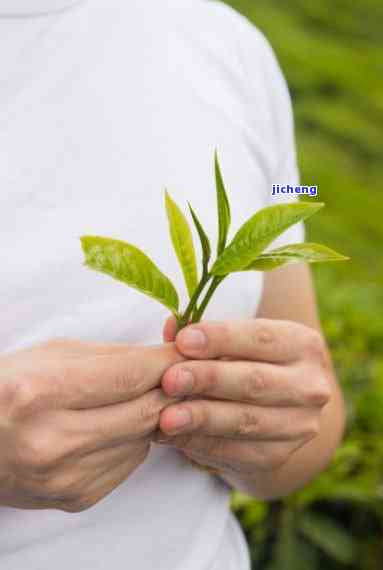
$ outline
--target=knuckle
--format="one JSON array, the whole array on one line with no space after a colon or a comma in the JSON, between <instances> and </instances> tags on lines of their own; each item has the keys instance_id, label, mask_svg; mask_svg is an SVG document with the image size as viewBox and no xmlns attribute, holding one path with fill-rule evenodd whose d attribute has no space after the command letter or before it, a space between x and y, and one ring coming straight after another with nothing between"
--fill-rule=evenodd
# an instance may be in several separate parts
<instances>
[{"instance_id":1,"label":"knuckle","mask_svg":"<svg viewBox=\"0 0 383 570\"><path fill-rule=\"evenodd\" d=\"M247 374L245 378L244 387L245 398L250 401L256 400L265 388L266 384L264 376L260 371L260 370L251 365Z\"/></svg>"},{"instance_id":2,"label":"knuckle","mask_svg":"<svg viewBox=\"0 0 383 570\"><path fill-rule=\"evenodd\" d=\"M219 376L218 372L217 367L214 363L209 363L204 366L202 374L201 390L199 391L202 393L211 392L217 385L219 380Z\"/></svg>"},{"instance_id":3,"label":"knuckle","mask_svg":"<svg viewBox=\"0 0 383 570\"><path fill-rule=\"evenodd\" d=\"M305 331L305 337L304 342L306 354L313 359L320 360L318 361L322 363L324 360L325 350L325 346L323 338L319 331L307 327Z\"/></svg>"},{"instance_id":4,"label":"knuckle","mask_svg":"<svg viewBox=\"0 0 383 570\"><path fill-rule=\"evenodd\" d=\"M311 440L315 438L319 435L320 429L319 420L315 420L310 423L307 427L304 432L304 438L306 442Z\"/></svg>"},{"instance_id":5,"label":"knuckle","mask_svg":"<svg viewBox=\"0 0 383 570\"><path fill-rule=\"evenodd\" d=\"M246 410L241 413L239 421L237 427L235 431L235 435L242 436L255 436L259 434L261 430L260 421L260 417L255 411L251 410Z\"/></svg>"},{"instance_id":6,"label":"knuckle","mask_svg":"<svg viewBox=\"0 0 383 570\"><path fill-rule=\"evenodd\" d=\"M112 391L119 396L120 395L129 393L134 390L133 385L135 384L135 380L130 372L120 373L115 375L113 380L113 384Z\"/></svg>"},{"instance_id":7,"label":"knuckle","mask_svg":"<svg viewBox=\"0 0 383 570\"><path fill-rule=\"evenodd\" d=\"M329 403L331 396L331 389L327 380L323 379L312 386L307 390L306 399L307 404L312 407L322 407Z\"/></svg>"},{"instance_id":8,"label":"knuckle","mask_svg":"<svg viewBox=\"0 0 383 570\"><path fill-rule=\"evenodd\" d=\"M57 467L60 462L61 455L56 442L51 440L51 439L46 433L42 438L32 432L25 436L18 443L18 462L22 466L35 473L44 473Z\"/></svg>"},{"instance_id":9,"label":"knuckle","mask_svg":"<svg viewBox=\"0 0 383 570\"><path fill-rule=\"evenodd\" d=\"M161 399L161 394L158 389L151 397L145 398L143 402L142 401L140 405L139 412L140 419L143 425L143 429L149 429L153 426L157 424L159 417L160 412L164 406L164 403Z\"/></svg>"},{"instance_id":10,"label":"knuckle","mask_svg":"<svg viewBox=\"0 0 383 570\"><path fill-rule=\"evenodd\" d=\"M256 326L251 327L252 331L250 335L250 340L256 347L269 346L275 342L275 336L269 325L261 320L256 321Z\"/></svg>"},{"instance_id":11,"label":"knuckle","mask_svg":"<svg viewBox=\"0 0 383 570\"><path fill-rule=\"evenodd\" d=\"M6 397L10 405L9 410L10 415L15 418L22 418L33 415L42 410L45 398L39 387L39 378L32 376L26 377L22 376L18 378L8 386Z\"/></svg>"},{"instance_id":12,"label":"knuckle","mask_svg":"<svg viewBox=\"0 0 383 570\"><path fill-rule=\"evenodd\" d=\"M205 403L202 399L198 404L198 407L191 409L189 408L192 414L192 426L195 428L206 428L210 425L210 420L209 405Z\"/></svg>"},{"instance_id":13,"label":"knuckle","mask_svg":"<svg viewBox=\"0 0 383 570\"><path fill-rule=\"evenodd\" d=\"M143 381L144 377L142 369L136 358L132 358L130 361L126 371L125 371L115 375L112 390L118 395L126 396L127 394L133 397L142 392Z\"/></svg>"}]
</instances>

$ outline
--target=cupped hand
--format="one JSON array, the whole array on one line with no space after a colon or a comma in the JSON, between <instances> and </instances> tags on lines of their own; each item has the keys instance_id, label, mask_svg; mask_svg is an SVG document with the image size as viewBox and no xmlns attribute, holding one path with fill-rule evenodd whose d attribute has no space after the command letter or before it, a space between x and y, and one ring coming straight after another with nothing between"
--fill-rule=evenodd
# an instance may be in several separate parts
<instances>
[{"instance_id":1,"label":"cupped hand","mask_svg":"<svg viewBox=\"0 0 383 570\"><path fill-rule=\"evenodd\" d=\"M161 377L169 366L184 360L172 344L152 347L132 346L124 344L101 344L64 340L58 340L0 357L0 505L28 509L43 509L52 508L70 512L80 512L94 505L121 483L145 460L150 447L151 435L157 428L160 411L170 403L177 401L177 397L166 396L159 387Z\"/></svg>"},{"instance_id":2,"label":"cupped hand","mask_svg":"<svg viewBox=\"0 0 383 570\"><path fill-rule=\"evenodd\" d=\"M164 330L164 341L175 341L177 350L189 360L171 366L162 377L162 389L168 397L184 398L183 402L169 406L160 413L160 430L155 437L156 442L174 446L201 465L249 477L259 471L279 469L299 449L318 435L322 411L331 397L330 365L324 342L319 332L296 322L264 319L253 319L203 322L189 325L176 335L175 321L171 318L166 323Z\"/></svg>"}]
</instances>

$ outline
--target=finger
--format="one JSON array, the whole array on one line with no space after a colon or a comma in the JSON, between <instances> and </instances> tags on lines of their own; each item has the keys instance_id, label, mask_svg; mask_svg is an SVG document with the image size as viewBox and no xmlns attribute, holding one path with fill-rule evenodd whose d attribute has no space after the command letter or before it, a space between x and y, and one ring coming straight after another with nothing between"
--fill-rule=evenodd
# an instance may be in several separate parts
<instances>
[{"instance_id":1,"label":"finger","mask_svg":"<svg viewBox=\"0 0 383 570\"><path fill-rule=\"evenodd\" d=\"M34 379L29 388L21 379L19 386L20 397L26 400L27 406L29 400L38 399L38 404L42 406L42 398L49 407L73 409L82 409L93 408L133 400L160 384L161 377L167 368L173 364L183 361L184 357L178 353L173 342L165 345L129 348L125 353L119 349L115 352L112 346L109 353L92 355L88 354L80 358L46 360L43 370L41 366L41 360L36 360L35 369L30 364L26 373Z\"/></svg>"},{"instance_id":2,"label":"finger","mask_svg":"<svg viewBox=\"0 0 383 570\"><path fill-rule=\"evenodd\" d=\"M164 342L172 342L175 340L176 334L177 322L175 317L174 316L170 316L166 321L163 330L163 338Z\"/></svg>"},{"instance_id":3,"label":"finger","mask_svg":"<svg viewBox=\"0 0 383 570\"><path fill-rule=\"evenodd\" d=\"M71 411L68 417L73 435L73 440L77 441L82 453L86 454L98 449L115 446L127 442L132 442L147 436L158 427L160 412L169 405L179 402L178 399L166 397L161 389L153 389L143 396L131 402L121 403L101 408Z\"/></svg>"},{"instance_id":4,"label":"finger","mask_svg":"<svg viewBox=\"0 0 383 570\"><path fill-rule=\"evenodd\" d=\"M212 437L192 436L187 441L185 436L179 436L166 444L172 446L183 452L186 456L200 464L236 474L251 475L257 470L266 471L272 471L283 466L293 454L305 444L304 439L291 442L261 442L257 443Z\"/></svg>"},{"instance_id":5,"label":"finger","mask_svg":"<svg viewBox=\"0 0 383 570\"><path fill-rule=\"evenodd\" d=\"M238 402L246 402L262 406L298 406L323 407L330 399L330 389L325 377L320 378L308 369L301 369L295 366L283 366L261 362L241 361L206 360L190 360L184 363L176 364L167 369L161 380L162 388L167 395L174 397L201 396L223 400L232 400Z\"/></svg>"},{"instance_id":6,"label":"finger","mask_svg":"<svg viewBox=\"0 0 383 570\"><path fill-rule=\"evenodd\" d=\"M317 435L319 428L319 414L305 408L263 408L250 405L222 401L204 400L190 400L175 405L171 405L162 411L160 416L159 427L162 432L168 435L183 434L194 434L260 441L287 441L302 438L310 439Z\"/></svg>"},{"instance_id":7,"label":"finger","mask_svg":"<svg viewBox=\"0 0 383 570\"><path fill-rule=\"evenodd\" d=\"M193 360L171 366L165 373L162 379L161 384L165 394L171 397L205 396L203 398L211 398L255 404L261 406L306 406L321 407L329 401L329 388L326 382L309 376L307 371L297 371L297 367L276 365L260 362L243 361L201 360Z\"/></svg>"},{"instance_id":8,"label":"finger","mask_svg":"<svg viewBox=\"0 0 383 570\"><path fill-rule=\"evenodd\" d=\"M177 349L186 356L193 358L208 359L228 356L240 359L247 359L279 363L285 363L295 361L301 357L303 347L314 344L319 337L319 333L298 323L291 321L264 319L238 319L223 321L209 321L187 326L179 332L176 338Z\"/></svg>"},{"instance_id":9,"label":"finger","mask_svg":"<svg viewBox=\"0 0 383 570\"><path fill-rule=\"evenodd\" d=\"M33 347L28 354L29 359L39 359L43 356L45 360L52 360L58 357L71 359L82 358L87 355L91 357L98 355L107 355L120 353L125 355L131 350L137 348L133 345L125 343L107 343L91 342L75 339L58 337L51 339ZM9 354L9 358L13 357L16 364L19 359L19 353L25 349Z\"/></svg>"},{"instance_id":10,"label":"finger","mask_svg":"<svg viewBox=\"0 0 383 570\"><path fill-rule=\"evenodd\" d=\"M65 477L65 470L72 472L74 465L77 471L88 472L95 477L97 473L102 473L128 460L135 453L135 449L142 445L149 445L152 440L150 436L146 436L134 441L129 441L125 439L116 440L115 443L108 442L108 445L101 446L89 445L86 447L76 449L72 456L60 463L60 467Z\"/></svg>"}]
</instances>

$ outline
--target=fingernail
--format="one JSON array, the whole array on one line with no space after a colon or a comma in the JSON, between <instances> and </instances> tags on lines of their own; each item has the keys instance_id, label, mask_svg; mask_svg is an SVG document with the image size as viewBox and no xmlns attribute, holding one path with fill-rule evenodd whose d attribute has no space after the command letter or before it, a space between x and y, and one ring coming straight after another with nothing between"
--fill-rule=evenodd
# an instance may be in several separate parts
<instances>
[{"instance_id":1,"label":"fingernail","mask_svg":"<svg viewBox=\"0 0 383 570\"><path fill-rule=\"evenodd\" d=\"M184 408L179 408L173 412L174 416L172 432L178 431L186 427L192 423L192 417L191 413L188 409Z\"/></svg>"},{"instance_id":2,"label":"fingernail","mask_svg":"<svg viewBox=\"0 0 383 570\"><path fill-rule=\"evenodd\" d=\"M194 349L198 349L202 348L207 344L207 340L206 336L202 331L198 329L194 329L190 328L191 329L186 329L180 333L181 337L182 344L187 348Z\"/></svg>"},{"instance_id":3,"label":"fingernail","mask_svg":"<svg viewBox=\"0 0 383 570\"><path fill-rule=\"evenodd\" d=\"M192 372L188 369L182 368L178 370L176 377L174 389L173 391L174 395L179 396L185 396L191 394L193 390L194 384L194 378Z\"/></svg>"}]
</instances>

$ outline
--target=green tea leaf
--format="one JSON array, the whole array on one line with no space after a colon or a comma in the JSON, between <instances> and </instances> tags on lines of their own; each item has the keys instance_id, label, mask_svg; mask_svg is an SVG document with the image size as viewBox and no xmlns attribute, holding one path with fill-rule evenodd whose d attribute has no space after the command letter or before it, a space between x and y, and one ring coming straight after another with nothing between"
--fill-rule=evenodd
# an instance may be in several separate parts
<instances>
[{"instance_id":1,"label":"green tea leaf","mask_svg":"<svg viewBox=\"0 0 383 570\"><path fill-rule=\"evenodd\" d=\"M91 269L109 275L115 279L120 281L155 299L164 305L177 315L179 304L178 295L172 283L143 252L136 247L123 241L97 236L82 236L81 240L82 248L85 255L85 265Z\"/></svg>"},{"instance_id":2,"label":"green tea leaf","mask_svg":"<svg viewBox=\"0 0 383 570\"><path fill-rule=\"evenodd\" d=\"M217 153L215 151L215 171L216 189L217 199L218 221L218 232L217 255L219 256L225 248L227 237L231 221L231 215L230 206L224 184Z\"/></svg>"},{"instance_id":3,"label":"green tea leaf","mask_svg":"<svg viewBox=\"0 0 383 570\"><path fill-rule=\"evenodd\" d=\"M249 264L244 270L249 270L268 271L287 264L303 262L311 263L348 260L348 258L323 245L314 243L299 243L280 247L267 253L262 254Z\"/></svg>"},{"instance_id":4,"label":"green tea leaf","mask_svg":"<svg viewBox=\"0 0 383 570\"><path fill-rule=\"evenodd\" d=\"M198 278L196 258L192 235L189 225L184 215L166 190L165 195L165 202L171 238L173 245L175 251L183 273L190 299L198 284Z\"/></svg>"},{"instance_id":5,"label":"green tea leaf","mask_svg":"<svg viewBox=\"0 0 383 570\"><path fill-rule=\"evenodd\" d=\"M203 257L203 265L206 269L211 256L211 248L209 239L205 231L196 214L190 204L188 202L189 209L200 239Z\"/></svg>"},{"instance_id":6,"label":"green tea leaf","mask_svg":"<svg viewBox=\"0 0 383 570\"><path fill-rule=\"evenodd\" d=\"M305 220L323 207L324 203L317 203L298 202L289 204L279 204L267 207L259 211L250 218L238 231L231 242L216 260L210 272L215 275L226 275L235 271L240 271L244 269L272 242L286 230L297 222Z\"/></svg>"},{"instance_id":7,"label":"green tea leaf","mask_svg":"<svg viewBox=\"0 0 383 570\"><path fill-rule=\"evenodd\" d=\"M354 558L355 551L352 538L345 530L335 523L329 518L321 515L306 513L302 518L300 525L300 531L311 541L317 546L321 548L328 556L344 564L351 564Z\"/></svg>"}]
</instances>

